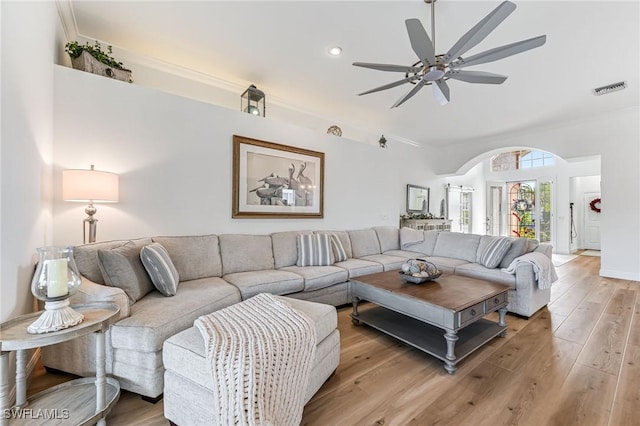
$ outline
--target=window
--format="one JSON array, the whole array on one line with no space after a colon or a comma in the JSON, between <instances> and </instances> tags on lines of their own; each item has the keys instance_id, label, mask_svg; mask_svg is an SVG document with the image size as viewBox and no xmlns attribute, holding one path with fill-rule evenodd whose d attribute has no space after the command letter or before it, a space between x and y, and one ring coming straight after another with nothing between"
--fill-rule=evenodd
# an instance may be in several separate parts
<instances>
[{"instance_id":1,"label":"window","mask_svg":"<svg viewBox=\"0 0 640 426\"><path fill-rule=\"evenodd\" d=\"M550 166L555 164L555 157L551 154L542 151L520 150L518 151L514 151L502 153L495 156L491 159L491 168L492 172L508 171L541 167Z\"/></svg>"}]
</instances>

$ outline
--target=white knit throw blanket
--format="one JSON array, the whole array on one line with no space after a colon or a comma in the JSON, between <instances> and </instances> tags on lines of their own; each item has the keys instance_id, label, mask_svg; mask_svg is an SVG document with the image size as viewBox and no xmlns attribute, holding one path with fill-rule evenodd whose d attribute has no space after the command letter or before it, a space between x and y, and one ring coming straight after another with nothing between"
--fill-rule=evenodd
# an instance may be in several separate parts
<instances>
[{"instance_id":1,"label":"white knit throw blanket","mask_svg":"<svg viewBox=\"0 0 640 426\"><path fill-rule=\"evenodd\" d=\"M214 406L217 425L300 425L307 387L316 345L315 330L311 319L270 294L263 293L252 298L196 319L195 324L205 340L207 357L214 384Z\"/></svg>"},{"instance_id":2,"label":"white knit throw blanket","mask_svg":"<svg viewBox=\"0 0 640 426\"><path fill-rule=\"evenodd\" d=\"M547 255L540 252L529 252L513 260L507 268L503 268L502 271L512 274L516 273L517 266L521 263L526 263L531 264L538 284L538 289L547 289L551 287L552 283L558 280L558 277L553 264Z\"/></svg>"}]
</instances>

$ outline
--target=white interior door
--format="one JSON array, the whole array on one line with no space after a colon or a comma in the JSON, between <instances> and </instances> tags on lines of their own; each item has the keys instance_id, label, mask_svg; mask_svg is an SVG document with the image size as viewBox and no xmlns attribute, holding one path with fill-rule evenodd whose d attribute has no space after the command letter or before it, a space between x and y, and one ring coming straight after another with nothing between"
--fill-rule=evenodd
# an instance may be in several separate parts
<instances>
[{"instance_id":1,"label":"white interior door","mask_svg":"<svg viewBox=\"0 0 640 426\"><path fill-rule=\"evenodd\" d=\"M600 198L600 193L592 192L586 192L584 195L584 229L582 243L584 249L600 250L600 213L593 211L590 207L590 203L594 200ZM600 207L599 202L596 207Z\"/></svg>"},{"instance_id":2,"label":"white interior door","mask_svg":"<svg viewBox=\"0 0 640 426\"><path fill-rule=\"evenodd\" d=\"M506 212L504 207L506 194L506 186L504 182L487 182L486 219L486 234L489 235L498 236L505 235L506 229Z\"/></svg>"}]
</instances>

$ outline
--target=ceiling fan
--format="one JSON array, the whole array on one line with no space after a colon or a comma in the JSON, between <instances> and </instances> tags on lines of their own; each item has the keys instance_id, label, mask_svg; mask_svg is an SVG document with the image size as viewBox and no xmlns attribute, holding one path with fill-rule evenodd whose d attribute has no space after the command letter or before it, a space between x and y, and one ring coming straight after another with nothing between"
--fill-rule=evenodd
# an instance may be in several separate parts
<instances>
[{"instance_id":1,"label":"ceiling fan","mask_svg":"<svg viewBox=\"0 0 640 426\"><path fill-rule=\"evenodd\" d=\"M546 35L536 37L495 48L465 58L461 56L478 44L515 10L516 4L506 0L480 21L457 41L446 54L435 54L435 0L423 0L431 5L431 39L418 18L408 19L405 22L412 48L420 60L410 66L356 62L352 65L381 71L404 72L406 76L400 80L369 90L358 95L364 95L396 87L406 83L415 84L413 88L395 102L391 108L398 107L413 96L425 85L432 85L434 95L442 106L450 101L450 92L446 80L453 79L470 83L493 84L501 84L506 80L507 76L481 71L466 71L462 69L467 67L496 61L543 45L546 41Z\"/></svg>"}]
</instances>

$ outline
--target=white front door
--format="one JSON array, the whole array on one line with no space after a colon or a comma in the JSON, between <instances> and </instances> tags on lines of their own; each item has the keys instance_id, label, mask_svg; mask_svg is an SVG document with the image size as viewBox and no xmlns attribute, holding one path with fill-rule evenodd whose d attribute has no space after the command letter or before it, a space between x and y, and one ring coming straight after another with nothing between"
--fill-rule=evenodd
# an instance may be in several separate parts
<instances>
[{"instance_id":1,"label":"white front door","mask_svg":"<svg viewBox=\"0 0 640 426\"><path fill-rule=\"evenodd\" d=\"M600 250L600 217L601 213L594 211L591 207L591 203L595 200L600 198L600 193L592 192L584 193L584 222L582 243L583 249ZM600 209L600 203L596 203L595 207Z\"/></svg>"}]
</instances>

